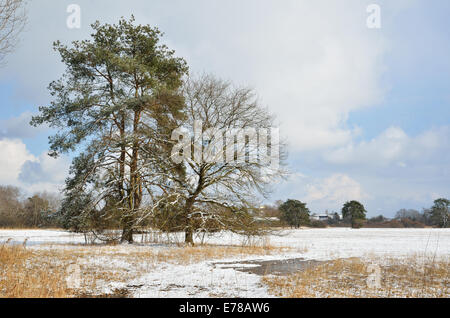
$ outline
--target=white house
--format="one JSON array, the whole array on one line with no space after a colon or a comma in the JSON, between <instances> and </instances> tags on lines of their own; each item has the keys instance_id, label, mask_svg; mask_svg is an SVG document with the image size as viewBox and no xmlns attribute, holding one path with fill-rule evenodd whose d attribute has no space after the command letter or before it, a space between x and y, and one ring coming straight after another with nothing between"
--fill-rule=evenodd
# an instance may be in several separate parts
<instances>
[{"instance_id":1,"label":"white house","mask_svg":"<svg viewBox=\"0 0 450 318\"><path fill-rule=\"evenodd\" d=\"M336 212L328 213L330 212L326 211L323 213L319 213L321 214L314 213L310 215L310 218L311 220L326 221L326 220L334 218ZM342 218L341 214L337 213L339 219L343 219Z\"/></svg>"}]
</instances>

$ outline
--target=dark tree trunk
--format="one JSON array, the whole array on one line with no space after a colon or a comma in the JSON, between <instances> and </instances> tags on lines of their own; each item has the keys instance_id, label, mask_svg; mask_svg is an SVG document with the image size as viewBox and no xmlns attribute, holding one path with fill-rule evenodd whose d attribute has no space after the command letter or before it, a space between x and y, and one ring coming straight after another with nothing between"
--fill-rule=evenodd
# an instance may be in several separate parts
<instances>
[{"instance_id":1,"label":"dark tree trunk","mask_svg":"<svg viewBox=\"0 0 450 318\"><path fill-rule=\"evenodd\" d=\"M185 242L186 244L194 246L193 237L193 232L191 227L188 227L185 232Z\"/></svg>"},{"instance_id":2,"label":"dark tree trunk","mask_svg":"<svg viewBox=\"0 0 450 318\"><path fill-rule=\"evenodd\" d=\"M194 245L193 236L193 225L190 216L189 216L192 210L193 204L193 203L195 199L191 197L187 200L185 208L185 215L186 219L185 230L185 243L189 245Z\"/></svg>"},{"instance_id":3,"label":"dark tree trunk","mask_svg":"<svg viewBox=\"0 0 450 318\"><path fill-rule=\"evenodd\" d=\"M119 173L119 194L121 202L124 199L125 195L124 189L125 175L125 169L126 151L126 147L124 143L125 136L125 132L124 127L125 126L124 119L122 119L120 131L120 136L122 145L121 146L120 159L119 166L120 164Z\"/></svg>"},{"instance_id":4,"label":"dark tree trunk","mask_svg":"<svg viewBox=\"0 0 450 318\"><path fill-rule=\"evenodd\" d=\"M190 216L191 213L194 206L194 204L198 195L200 194L203 189L204 184L203 171L203 166L200 170L199 179L197 187L194 193L187 199L184 210L184 214L186 219L185 230L185 243L193 246L194 244L193 237L194 229L194 225Z\"/></svg>"},{"instance_id":5,"label":"dark tree trunk","mask_svg":"<svg viewBox=\"0 0 450 318\"><path fill-rule=\"evenodd\" d=\"M133 213L139 209L142 199L142 183L139 175L138 168L138 161L139 141L136 136L141 114L137 110L134 117L133 128L134 138L132 146L132 153L130 165L130 188L128 191L128 204L129 210ZM123 229L121 241L123 242L126 241L132 244L133 240L133 228L135 220L133 216L125 216L123 222Z\"/></svg>"},{"instance_id":6,"label":"dark tree trunk","mask_svg":"<svg viewBox=\"0 0 450 318\"><path fill-rule=\"evenodd\" d=\"M142 194L142 183L139 174L138 169L139 147L139 141L137 135L138 131L138 127L141 115L141 113L136 110L134 119L133 128L134 138L132 146L132 156L130 166L130 183L131 193L130 197L131 201L130 208L133 210L137 210L141 204Z\"/></svg>"},{"instance_id":7,"label":"dark tree trunk","mask_svg":"<svg viewBox=\"0 0 450 318\"><path fill-rule=\"evenodd\" d=\"M133 243L133 229L131 227L125 226L123 229L121 238L121 242L124 242Z\"/></svg>"}]
</instances>

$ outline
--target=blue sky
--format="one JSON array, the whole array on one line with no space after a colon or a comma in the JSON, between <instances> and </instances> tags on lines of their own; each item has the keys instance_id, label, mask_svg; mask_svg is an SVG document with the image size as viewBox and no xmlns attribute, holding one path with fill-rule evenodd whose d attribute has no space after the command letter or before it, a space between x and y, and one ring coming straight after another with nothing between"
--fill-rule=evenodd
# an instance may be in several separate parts
<instances>
[{"instance_id":1,"label":"blue sky","mask_svg":"<svg viewBox=\"0 0 450 318\"><path fill-rule=\"evenodd\" d=\"M370 138L379 133L382 128L391 125L401 126L407 133L416 134L434 125L439 126L448 125L450 116L450 93L449 89L450 77L450 60L448 56L450 50L448 12L450 12L450 2L437 1L431 5L423 2L416 6L409 8L392 20L384 27L389 29L388 34L391 39L392 51L385 56L385 62L389 70L384 76L384 80L390 89L387 93L383 102L375 107L351 113L349 119L350 124L362 125L364 129L364 136Z\"/></svg>"},{"instance_id":2,"label":"blue sky","mask_svg":"<svg viewBox=\"0 0 450 318\"><path fill-rule=\"evenodd\" d=\"M357 199L364 203L370 215L393 216L399 208L428 208L437 197L450 197L450 76L449 1L400 0L396 1L255 1L179 1L62 1L43 0L29 3L29 22L15 51L7 57L6 64L0 68L0 146L4 150L0 162L0 184L18 185L28 193L36 191L56 191L61 188L70 163L70 155L54 160L47 156L47 137L53 132L46 127L32 128L27 125L31 115L50 100L46 86L61 75L63 68L58 57L52 50L51 43L58 39L65 43L90 36L89 24L97 19L110 23L134 13L138 22L158 26L165 34L166 43L189 62L191 72L211 72L226 79L255 88L263 105L267 106L277 117L281 132L289 141L289 166L293 176L287 181L276 185L271 200L293 198L305 201L313 211L338 210L346 200ZM72 2L81 6L81 29L68 29L66 8ZM379 4L381 9L381 29L368 29L366 6L372 3Z\"/></svg>"}]
</instances>

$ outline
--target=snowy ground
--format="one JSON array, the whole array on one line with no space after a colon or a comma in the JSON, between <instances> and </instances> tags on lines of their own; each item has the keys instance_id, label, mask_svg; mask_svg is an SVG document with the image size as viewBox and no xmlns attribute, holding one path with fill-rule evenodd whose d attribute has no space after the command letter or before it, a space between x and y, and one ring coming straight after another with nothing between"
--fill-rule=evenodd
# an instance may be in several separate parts
<instances>
[{"instance_id":1,"label":"snowy ground","mask_svg":"<svg viewBox=\"0 0 450 318\"><path fill-rule=\"evenodd\" d=\"M287 230L266 238L263 243L291 248L286 252L260 256L242 256L220 260L220 262L238 262L244 260L269 260L297 258L316 260L327 260L348 257L389 256L402 257L413 255L427 255L439 257L450 257L450 229L366 229L330 228L328 229L311 229ZM213 296L236 297L270 297L265 286L260 283L260 276L213 264L219 260L210 260L187 265L179 265L171 263L145 264L138 269L135 265L123 259L114 259L116 254L105 253L82 261L80 265L91 265L124 269L128 271L139 271L135 278L125 283L107 282L102 286L102 292L109 292L116 288L128 288L134 297L209 297ZM84 242L83 235L53 230L0 230L0 244L9 240L9 244L20 244L26 239L26 244L29 248L40 250L55 248L69 249ZM114 251L125 253L137 250L157 250L174 248L171 244L137 243L132 246L126 244L114 247ZM204 243L222 245L241 245L245 239L229 233L221 233L207 238ZM181 240L181 236L174 236L172 240ZM141 239L138 234L135 239L139 243Z\"/></svg>"}]
</instances>

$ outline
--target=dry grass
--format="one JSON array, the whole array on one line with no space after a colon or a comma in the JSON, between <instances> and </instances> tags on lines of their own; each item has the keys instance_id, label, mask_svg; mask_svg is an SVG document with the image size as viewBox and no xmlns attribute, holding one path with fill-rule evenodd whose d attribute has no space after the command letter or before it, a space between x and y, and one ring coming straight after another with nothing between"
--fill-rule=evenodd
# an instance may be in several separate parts
<instances>
[{"instance_id":1,"label":"dry grass","mask_svg":"<svg viewBox=\"0 0 450 318\"><path fill-rule=\"evenodd\" d=\"M10 246L2 245L0 248L0 297L31 297L35 298L50 297L67 297L73 294L67 287L64 278L64 273L60 268L49 262L42 261L38 264L31 262L33 254L22 246Z\"/></svg>"},{"instance_id":2,"label":"dry grass","mask_svg":"<svg viewBox=\"0 0 450 318\"><path fill-rule=\"evenodd\" d=\"M377 297L401 297L424 298L450 297L449 284L450 279L449 274L450 259L442 259L438 260L416 256L403 259L389 258L378 259L374 258L366 261L358 258L340 259L324 263L296 274L285 277L268 276L263 278L263 282L268 286L270 293L276 296L294 298L329 297L347 297L351 298L360 297L368 298ZM379 284L371 283L376 281L369 279L375 275L374 269L378 266L380 273Z\"/></svg>"},{"instance_id":3,"label":"dry grass","mask_svg":"<svg viewBox=\"0 0 450 318\"><path fill-rule=\"evenodd\" d=\"M218 260L224 258L245 255L243 256L254 255L268 255L274 253L278 253L287 250L286 248L267 246L225 246L203 245L204 246L192 247L185 247L173 249L163 250L159 252L155 255L159 263L160 262L166 262L184 265L209 260Z\"/></svg>"},{"instance_id":4,"label":"dry grass","mask_svg":"<svg viewBox=\"0 0 450 318\"><path fill-rule=\"evenodd\" d=\"M5 244L0 246L0 297L70 297L106 295L101 287L113 283L119 283L123 284L145 273L156 269L163 263L186 265L206 261L218 260L229 257L253 255L264 255L281 252L286 249L273 247L267 244L259 246L219 246L207 245L192 247L170 246L159 248L132 245L128 246L118 245L66 246L43 246L38 249L21 246L12 246ZM79 289L74 290L67 288L66 279L68 275L67 270L71 264L76 264L80 268L81 285Z\"/></svg>"}]
</instances>

